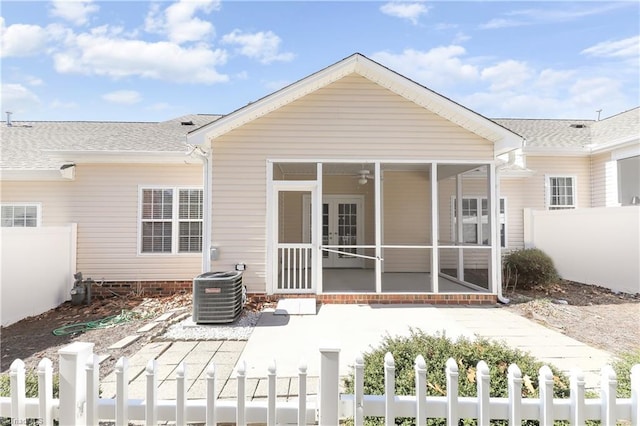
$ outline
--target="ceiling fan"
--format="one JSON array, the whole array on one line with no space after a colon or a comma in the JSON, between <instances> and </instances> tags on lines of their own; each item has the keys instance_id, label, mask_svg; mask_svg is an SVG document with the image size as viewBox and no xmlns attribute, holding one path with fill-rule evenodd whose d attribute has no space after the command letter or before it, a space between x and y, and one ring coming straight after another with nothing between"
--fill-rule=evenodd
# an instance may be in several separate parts
<instances>
[{"instance_id":1,"label":"ceiling fan","mask_svg":"<svg viewBox=\"0 0 640 426\"><path fill-rule=\"evenodd\" d=\"M358 172L358 183L361 185L365 185L368 181L369 180L374 178L373 174L368 170L367 169L363 169Z\"/></svg>"}]
</instances>

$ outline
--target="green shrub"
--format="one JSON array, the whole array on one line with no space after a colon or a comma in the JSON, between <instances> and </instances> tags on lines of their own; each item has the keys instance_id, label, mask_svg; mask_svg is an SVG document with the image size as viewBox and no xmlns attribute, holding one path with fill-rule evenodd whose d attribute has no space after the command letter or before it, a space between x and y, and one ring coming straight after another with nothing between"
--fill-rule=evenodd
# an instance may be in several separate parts
<instances>
[{"instance_id":1,"label":"green shrub","mask_svg":"<svg viewBox=\"0 0 640 426\"><path fill-rule=\"evenodd\" d=\"M490 396L495 397L508 397L508 366L514 362L521 370L523 379L522 397L535 397L539 396L538 381L538 373L542 364L529 355L518 350L508 348L505 344L493 342L483 338L470 339L462 338L454 341L442 334L429 335L419 330L412 330L410 337L386 337L380 346L364 354L364 393L371 395L384 395L384 356L389 351L394 357L396 373L396 395L415 395L415 378L414 365L417 355L423 355L427 365L427 396L446 396L446 385L445 364L450 357L457 361L459 373L459 396L477 396L477 387L475 372L477 364L481 359L486 362L490 371ZM569 395L569 379L554 367L550 366L554 376L554 397L565 398ZM345 382L346 392L353 393L353 373ZM444 419L429 419L428 425L445 425ZM367 423L371 425L382 424L382 418L367 418ZM415 420L398 418L396 424L414 424ZM477 424L473 420L465 420L462 424ZM493 421L492 424L498 425L507 424L503 421ZM537 424L535 421L524 424Z\"/></svg>"},{"instance_id":2,"label":"green shrub","mask_svg":"<svg viewBox=\"0 0 640 426\"><path fill-rule=\"evenodd\" d=\"M622 355L619 360L613 363L613 368L617 375L618 387L617 393L619 398L631 398L631 383L630 376L632 367L637 364L640 364L640 349L636 349L636 350Z\"/></svg>"},{"instance_id":3,"label":"green shrub","mask_svg":"<svg viewBox=\"0 0 640 426\"><path fill-rule=\"evenodd\" d=\"M503 284L507 289L510 285L515 291L516 287L523 289L530 289L535 286L551 283L559 278L557 271L551 258L542 251L538 249L524 249L520 250L516 250L506 255L503 260Z\"/></svg>"}]
</instances>

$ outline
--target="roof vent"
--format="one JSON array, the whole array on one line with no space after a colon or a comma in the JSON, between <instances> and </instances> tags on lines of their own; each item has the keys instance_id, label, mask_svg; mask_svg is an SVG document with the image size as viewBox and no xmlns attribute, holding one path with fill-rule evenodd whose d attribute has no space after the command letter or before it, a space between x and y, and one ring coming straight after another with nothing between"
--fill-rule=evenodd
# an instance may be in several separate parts
<instances>
[{"instance_id":1,"label":"roof vent","mask_svg":"<svg viewBox=\"0 0 640 426\"><path fill-rule=\"evenodd\" d=\"M570 127L580 129L588 127L584 124L571 124Z\"/></svg>"},{"instance_id":2,"label":"roof vent","mask_svg":"<svg viewBox=\"0 0 640 426\"><path fill-rule=\"evenodd\" d=\"M11 111L6 111L6 125L7 127L11 127L12 125L11 117L12 113Z\"/></svg>"},{"instance_id":3,"label":"roof vent","mask_svg":"<svg viewBox=\"0 0 640 426\"><path fill-rule=\"evenodd\" d=\"M181 125L186 126L190 126L194 125L193 121L183 121L182 120Z\"/></svg>"}]
</instances>

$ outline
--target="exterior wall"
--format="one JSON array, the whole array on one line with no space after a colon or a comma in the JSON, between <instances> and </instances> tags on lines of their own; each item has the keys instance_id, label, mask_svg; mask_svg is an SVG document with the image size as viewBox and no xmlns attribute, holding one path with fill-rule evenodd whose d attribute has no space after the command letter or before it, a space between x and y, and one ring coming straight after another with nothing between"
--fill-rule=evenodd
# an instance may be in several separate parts
<instances>
[{"instance_id":1,"label":"exterior wall","mask_svg":"<svg viewBox=\"0 0 640 426\"><path fill-rule=\"evenodd\" d=\"M603 207L607 206L607 183L612 184L614 178L616 181L614 191L617 199L617 169L613 176L607 176L609 171L607 164L611 159L611 153L605 153L597 155L591 157L592 187L592 203L591 207ZM617 166L614 160L614 166Z\"/></svg>"},{"instance_id":2,"label":"exterior wall","mask_svg":"<svg viewBox=\"0 0 640 426\"><path fill-rule=\"evenodd\" d=\"M328 160L334 159L379 160L432 160L437 159L491 161L493 157L493 144L469 132L360 76L352 75L345 78L228 133L213 142L213 183L212 242L221 248L219 260L213 263L213 270L228 270L241 261L248 265L243 278L249 292L264 292L266 275L266 168L268 159L291 159Z\"/></svg>"},{"instance_id":3,"label":"exterior wall","mask_svg":"<svg viewBox=\"0 0 640 426\"><path fill-rule=\"evenodd\" d=\"M523 209L528 208L534 210L546 210L546 175L559 175L576 176L576 197L577 209L587 208L591 207L593 190L591 180L591 161L590 157L550 156L540 156L536 157L526 156L526 167L534 172L533 176L519 178L501 177L500 192L502 196L507 198L508 219L507 219L508 249L518 249L525 248Z\"/></svg>"},{"instance_id":4,"label":"exterior wall","mask_svg":"<svg viewBox=\"0 0 640 426\"><path fill-rule=\"evenodd\" d=\"M2 202L42 202L42 226L61 226L72 222L78 224L77 271L81 271L85 278L92 278L97 281L156 281L189 280L201 273L201 254L159 255L139 255L137 251L139 190L139 186L202 186L202 165L131 165L117 164L113 165L79 164L76 168L76 177L74 181L64 182L2 182Z\"/></svg>"},{"instance_id":5,"label":"exterior wall","mask_svg":"<svg viewBox=\"0 0 640 426\"><path fill-rule=\"evenodd\" d=\"M621 291L633 294L640 293L640 242L637 237L640 233L640 207L635 206L552 211L531 211L531 239L535 247L544 251L552 258L557 269L562 278L578 282L606 287L616 291Z\"/></svg>"},{"instance_id":6,"label":"exterior wall","mask_svg":"<svg viewBox=\"0 0 640 426\"><path fill-rule=\"evenodd\" d=\"M1 259L1 325L6 326L30 316L38 315L58 306L71 298L70 292L74 281L76 245L76 227L74 223L67 226L29 228L1 228L0 233L2 242Z\"/></svg>"}]
</instances>

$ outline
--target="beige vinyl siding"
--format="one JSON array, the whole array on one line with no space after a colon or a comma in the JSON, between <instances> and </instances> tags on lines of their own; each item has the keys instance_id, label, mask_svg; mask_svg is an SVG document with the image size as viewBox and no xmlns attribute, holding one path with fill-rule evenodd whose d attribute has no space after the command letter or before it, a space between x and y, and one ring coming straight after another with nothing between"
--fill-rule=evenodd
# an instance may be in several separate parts
<instances>
[{"instance_id":1,"label":"beige vinyl siding","mask_svg":"<svg viewBox=\"0 0 640 426\"><path fill-rule=\"evenodd\" d=\"M616 182L615 183L617 188L617 173L613 176L607 176L607 162L611 161L611 153L605 153L597 155L591 157L592 189L592 202L591 207L603 207L607 206L607 180L611 181L615 178ZM617 199L617 191L614 191L616 196Z\"/></svg>"},{"instance_id":2,"label":"beige vinyl siding","mask_svg":"<svg viewBox=\"0 0 640 426\"><path fill-rule=\"evenodd\" d=\"M221 258L213 264L213 269L226 270L242 260L248 266L243 278L250 292L265 292L266 232L266 161L288 158L318 160L344 159L393 160L437 159L491 161L493 157L493 144L469 132L360 76L351 75L271 113L242 126L213 141L213 195L212 240L221 247ZM367 227L374 222L367 221Z\"/></svg>"},{"instance_id":3,"label":"beige vinyl siding","mask_svg":"<svg viewBox=\"0 0 640 426\"><path fill-rule=\"evenodd\" d=\"M527 168L533 171L534 175L524 178L502 178L500 186L501 195L507 198L508 207L508 249L524 248L523 209L528 208L536 210L546 210L546 176L573 176L577 179L576 184L576 202L577 208L588 208L592 206L591 167L591 161L589 157L559 156L554 157L548 156L527 156L526 161Z\"/></svg>"},{"instance_id":4,"label":"beige vinyl siding","mask_svg":"<svg viewBox=\"0 0 640 426\"><path fill-rule=\"evenodd\" d=\"M122 281L190 280L201 272L201 253L172 255L168 254L138 254L139 186L202 187L202 167L198 165L115 165L81 164L76 166L76 177L74 181L64 182L2 182L2 202L34 201L42 203L42 226L56 226L74 222L78 224L77 269L95 280Z\"/></svg>"}]
</instances>

